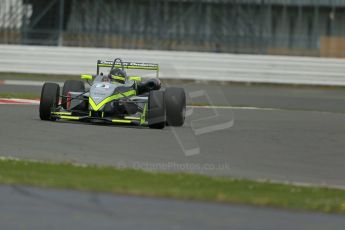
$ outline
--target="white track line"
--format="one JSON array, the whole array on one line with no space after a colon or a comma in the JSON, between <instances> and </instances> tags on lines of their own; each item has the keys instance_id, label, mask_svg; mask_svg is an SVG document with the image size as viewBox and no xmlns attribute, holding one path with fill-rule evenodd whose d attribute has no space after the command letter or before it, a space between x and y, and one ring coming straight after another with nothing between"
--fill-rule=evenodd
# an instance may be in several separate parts
<instances>
[{"instance_id":1,"label":"white track line","mask_svg":"<svg viewBox=\"0 0 345 230\"><path fill-rule=\"evenodd\" d=\"M227 109L250 110L265 110L272 111L283 110L285 109L271 108L267 108L261 107L263 108L258 107L242 106L209 106L204 106L200 105L196 106L190 105L192 106L187 106L187 108L193 108L210 109Z\"/></svg>"},{"instance_id":2,"label":"white track line","mask_svg":"<svg viewBox=\"0 0 345 230\"><path fill-rule=\"evenodd\" d=\"M228 105L230 106L187 106L187 108L206 109L220 109L239 110L252 110L271 111L290 112L306 112L313 113L332 114L344 114L344 112L335 112L318 110L298 109L278 108L260 107L240 106L232 106Z\"/></svg>"}]
</instances>

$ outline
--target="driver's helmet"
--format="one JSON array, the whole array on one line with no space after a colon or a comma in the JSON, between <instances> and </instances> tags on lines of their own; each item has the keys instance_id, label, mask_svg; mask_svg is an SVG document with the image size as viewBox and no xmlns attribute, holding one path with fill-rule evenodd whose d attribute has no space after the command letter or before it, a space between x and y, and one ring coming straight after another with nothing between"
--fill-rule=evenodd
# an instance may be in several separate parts
<instances>
[{"instance_id":1,"label":"driver's helmet","mask_svg":"<svg viewBox=\"0 0 345 230\"><path fill-rule=\"evenodd\" d=\"M127 76L125 71L121 70L122 69L115 68L110 71L110 75L109 76L111 80L111 81L118 82L122 84L124 84L126 80L126 76Z\"/></svg>"}]
</instances>

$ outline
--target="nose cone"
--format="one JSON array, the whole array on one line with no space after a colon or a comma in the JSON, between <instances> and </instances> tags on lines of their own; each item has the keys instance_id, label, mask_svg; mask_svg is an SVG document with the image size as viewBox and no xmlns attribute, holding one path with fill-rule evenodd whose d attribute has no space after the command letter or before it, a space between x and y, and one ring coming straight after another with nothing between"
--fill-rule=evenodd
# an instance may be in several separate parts
<instances>
[{"instance_id":1,"label":"nose cone","mask_svg":"<svg viewBox=\"0 0 345 230\"><path fill-rule=\"evenodd\" d=\"M94 84L90 89L90 97L94 102L96 105L100 103L108 97L112 96L116 88L116 84L112 84L107 82L101 82Z\"/></svg>"}]
</instances>

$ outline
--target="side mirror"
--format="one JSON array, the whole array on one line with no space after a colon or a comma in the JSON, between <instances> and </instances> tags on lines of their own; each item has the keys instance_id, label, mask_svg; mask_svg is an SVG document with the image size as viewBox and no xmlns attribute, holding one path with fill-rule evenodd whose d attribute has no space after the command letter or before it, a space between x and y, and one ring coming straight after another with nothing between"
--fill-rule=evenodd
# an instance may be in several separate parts
<instances>
[{"instance_id":1,"label":"side mirror","mask_svg":"<svg viewBox=\"0 0 345 230\"><path fill-rule=\"evenodd\" d=\"M129 80L140 82L142 81L142 78L139 76L129 76Z\"/></svg>"},{"instance_id":2,"label":"side mirror","mask_svg":"<svg viewBox=\"0 0 345 230\"><path fill-rule=\"evenodd\" d=\"M88 81L93 79L92 75L82 74L81 77L81 79L86 80Z\"/></svg>"}]
</instances>

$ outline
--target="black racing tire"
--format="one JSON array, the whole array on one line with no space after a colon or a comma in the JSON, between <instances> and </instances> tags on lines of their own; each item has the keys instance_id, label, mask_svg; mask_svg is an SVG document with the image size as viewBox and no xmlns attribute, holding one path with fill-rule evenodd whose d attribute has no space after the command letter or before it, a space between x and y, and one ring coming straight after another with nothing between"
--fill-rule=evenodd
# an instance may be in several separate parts
<instances>
[{"instance_id":1,"label":"black racing tire","mask_svg":"<svg viewBox=\"0 0 345 230\"><path fill-rule=\"evenodd\" d=\"M166 88L165 92L166 114L167 125L174 126L181 126L183 125L185 121L186 105L186 97L185 92L183 88L173 87L168 87L170 88Z\"/></svg>"},{"instance_id":2,"label":"black racing tire","mask_svg":"<svg viewBox=\"0 0 345 230\"><path fill-rule=\"evenodd\" d=\"M42 88L41 95L39 110L39 113L41 120L57 120L51 116L51 110L52 108L57 106L59 102L60 94L60 87L58 84L54 83L45 83Z\"/></svg>"},{"instance_id":3,"label":"black racing tire","mask_svg":"<svg viewBox=\"0 0 345 230\"><path fill-rule=\"evenodd\" d=\"M166 110L164 96L164 91L156 90L152 90L154 91L150 91L148 99L148 124L149 128L158 129L162 129L165 127L166 121Z\"/></svg>"},{"instance_id":4,"label":"black racing tire","mask_svg":"<svg viewBox=\"0 0 345 230\"><path fill-rule=\"evenodd\" d=\"M68 108L67 107L67 96L69 92L85 92L85 86L83 81L75 80L69 80L65 81L62 91L62 95L61 104L64 109Z\"/></svg>"}]
</instances>

